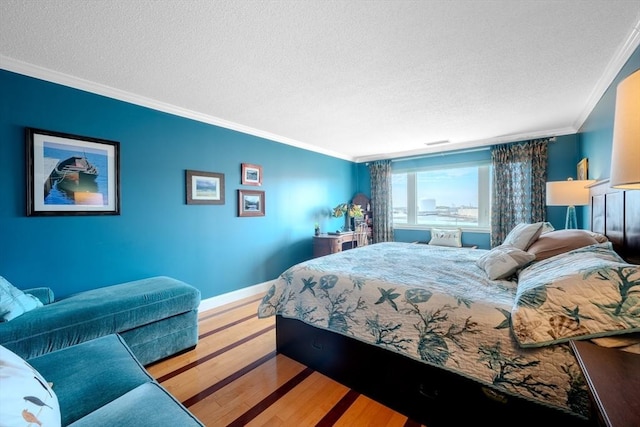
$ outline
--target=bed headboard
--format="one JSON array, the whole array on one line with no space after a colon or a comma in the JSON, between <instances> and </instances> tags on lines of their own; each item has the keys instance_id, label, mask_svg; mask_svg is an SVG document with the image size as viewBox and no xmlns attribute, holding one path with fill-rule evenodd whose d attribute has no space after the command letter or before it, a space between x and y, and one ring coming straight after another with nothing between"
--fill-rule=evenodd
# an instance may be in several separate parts
<instances>
[{"instance_id":1,"label":"bed headboard","mask_svg":"<svg viewBox=\"0 0 640 427\"><path fill-rule=\"evenodd\" d=\"M591 227L592 231L606 235L613 244L615 251L629 262L640 265L640 190L623 190L610 187L608 180L598 182L590 187Z\"/></svg>"}]
</instances>

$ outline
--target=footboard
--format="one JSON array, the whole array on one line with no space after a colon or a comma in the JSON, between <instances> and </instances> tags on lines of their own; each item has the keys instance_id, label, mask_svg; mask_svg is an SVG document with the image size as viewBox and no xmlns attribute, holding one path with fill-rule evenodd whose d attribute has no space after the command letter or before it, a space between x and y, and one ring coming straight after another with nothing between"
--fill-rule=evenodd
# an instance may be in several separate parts
<instances>
[{"instance_id":1,"label":"footboard","mask_svg":"<svg viewBox=\"0 0 640 427\"><path fill-rule=\"evenodd\" d=\"M277 351L409 417L430 427L457 425L540 425L587 426L588 422L555 409L537 404L524 399L502 394L463 376L427 365L399 354L338 334L316 328L297 320L276 316Z\"/></svg>"}]
</instances>

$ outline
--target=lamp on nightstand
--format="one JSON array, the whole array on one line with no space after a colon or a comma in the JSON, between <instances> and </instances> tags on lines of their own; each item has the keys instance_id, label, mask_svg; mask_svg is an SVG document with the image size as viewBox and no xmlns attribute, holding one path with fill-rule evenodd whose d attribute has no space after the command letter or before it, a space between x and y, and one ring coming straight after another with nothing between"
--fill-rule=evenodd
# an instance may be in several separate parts
<instances>
[{"instance_id":1,"label":"lamp on nightstand","mask_svg":"<svg viewBox=\"0 0 640 427\"><path fill-rule=\"evenodd\" d=\"M610 185L615 188L640 190L640 70L637 70L620 83L617 88L614 124L610 179Z\"/></svg>"},{"instance_id":2,"label":"lamp on nightstand","mask_svg":"<svg viewBox=\"0 0 640 427\"><path fill-rule=\"evenodd\" d=\"M595 182L594 180L574 180L570 178L566 181L554 181L546 183L546 206L567 206L567 211L565 229L577 229L577 220L575 206L589 205L589 192L587 186Z\"/></svg>"}]
</instances>

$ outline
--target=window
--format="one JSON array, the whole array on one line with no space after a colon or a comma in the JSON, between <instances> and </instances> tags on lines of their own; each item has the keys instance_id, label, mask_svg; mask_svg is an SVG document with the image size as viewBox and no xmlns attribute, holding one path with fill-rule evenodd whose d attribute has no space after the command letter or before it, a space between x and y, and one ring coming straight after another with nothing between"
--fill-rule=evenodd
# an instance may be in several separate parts
<instances>
[{"instance_id":1,"label":"window","mask_svg":"<svg viewBox=\"0 0 640 427\"><path fill-rule=\"evenodd\" d=\"M404 226L422 228L442 226L452 226L469 229L490 229L490 210L491 166L489 161L433 166L408 170L400 169L392 173L393 215L394 227L402 228Z\"/></svg>"}]
</instances>

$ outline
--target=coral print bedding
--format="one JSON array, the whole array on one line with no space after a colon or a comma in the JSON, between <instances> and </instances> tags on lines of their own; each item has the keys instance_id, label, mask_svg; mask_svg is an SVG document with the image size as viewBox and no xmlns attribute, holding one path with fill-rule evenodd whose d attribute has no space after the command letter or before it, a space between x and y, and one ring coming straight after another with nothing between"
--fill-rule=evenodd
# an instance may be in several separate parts
<instances>
[{"instance_id":1,"label":"coral print bedding","mask_svg":"<svg viewBox=\"0 0 640 427\"><path fill-rule=\"evenodd\" d=\"M581 249L551 258L536 271L536 262L520 271L526 285L518 285L516 275L511 275L511 280L491 280L484 269L477 264L478 259L490 251L390 242L371 245L303 262L285 271L267 292L258 310L260 318L277 314L379 346L436 367L457 373L503 393L514 395L585 418L588 414L589 400L585 381L569 346L543 329L539 331L525 326L530 310L548 303L560 304L561 314L584 323L587 329L595 319L605 320L582 302L560 302L562 290L553 281L561 273L550 270L558 260L568 256L567 263L576 265ZM564 282L575 281L575 287L584 280L607 288L606 297L595 300L594 309L604 311L617 334L626 328L635 329L632 318L637 316L637 308L636 274L620 263L620 259L606 245L581 252L605 269L598 272L584 269ZM512 313L520 319L514 326L520 340L547 334L551 340L543 347L523 348L513 336ZM546 270L548 299L530 281L539 280ZM545 314L541 314L533 323L542 323ZM620 300L624 293L626 303Z\"/></svg>"},{"instance_id":2,"label":"coral print bedding","mask_svg":"<svg viewBox=\"0 0 640 427\"><path fill-rule=\"evenodd\" d=\"M578 249L541 261L528 267L520 273L516 301L512 311L513 333L522 347L538 347L567 341L573 338L592 338L623 334L640 330L640 266L625 263L612 249L611 243L607 242Z\"/></svg>"}]
</instances>

